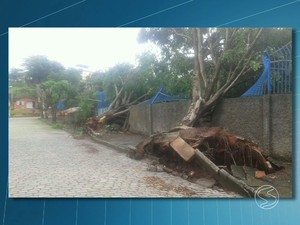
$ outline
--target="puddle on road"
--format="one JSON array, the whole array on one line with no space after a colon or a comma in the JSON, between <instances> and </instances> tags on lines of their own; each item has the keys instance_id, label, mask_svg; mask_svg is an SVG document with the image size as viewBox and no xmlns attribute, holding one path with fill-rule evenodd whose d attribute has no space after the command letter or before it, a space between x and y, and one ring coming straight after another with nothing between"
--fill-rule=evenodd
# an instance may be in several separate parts
<instances>
[{"instance_id":1,"label":"puddle on road","mask_svg":"<svg viewBox=\"0 0 300 225\"><path fill-rule=\"evenodd\" d=\"M92 145L84 144L80 145L83 147L84 147L85 152L89 153L90 154L98 154L99 152L99 150L93 146Z\"/></svg>"},{"instance_id":2,"label":"puddle on road","mask_svg":"<svg viewBox=\"0 0 300 225\"><path fill-rule=\"evenodd\" d=\"M92 154L97 154L100 152L96 149L94 148L90 148L86 150L87 153Z\"/></svg>"}]
</instances>

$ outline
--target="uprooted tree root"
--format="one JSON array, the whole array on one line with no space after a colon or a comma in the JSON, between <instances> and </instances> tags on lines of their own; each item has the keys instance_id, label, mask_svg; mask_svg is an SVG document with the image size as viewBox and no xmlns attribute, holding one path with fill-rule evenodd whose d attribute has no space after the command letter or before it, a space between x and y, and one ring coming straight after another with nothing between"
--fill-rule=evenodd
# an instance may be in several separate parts
<instances>
[{"instance_id":1,"label":"uprooted tree root","mask_svg":"<svg viewBox=\"0 0 300 225\"><path fill-rule=\"evenodd\" d=\"M282 168L277 166L268 160L268 157L263 154L261 148L256 144L248 140L230 134L218 127L208 128L204 128L181 128L165 133L154 134L136 146L135 157L137 159L141 158L146 154L158 156L163 164L167 164L167 166L171 164L195 167L197 163L194 159L189 162L185 162L172 148L170 145L171 142L180 137L188 144L195 149L199 150L216 165L224 168L230 173L230 165L246 166L256 168L261 171L265 171L266 175Z\"/></svg>"}]
</instances>

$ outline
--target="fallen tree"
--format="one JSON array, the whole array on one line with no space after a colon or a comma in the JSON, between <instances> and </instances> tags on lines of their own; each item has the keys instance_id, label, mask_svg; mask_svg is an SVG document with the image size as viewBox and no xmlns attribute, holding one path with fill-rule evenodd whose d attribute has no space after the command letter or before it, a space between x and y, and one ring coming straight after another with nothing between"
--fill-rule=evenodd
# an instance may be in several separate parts
<instances>
[{"instance_id":1,"label":"fallen tree","mask_svg":"<svg viewBox=\"0 0 300 225\"><path fill-rule=\"evenodd\" d=\"M251 195L251 190L246 190L242 183L237 181L229 174L232 174L232 165L254 168L267 174L271 173L280 168L268 160L267 156L263 155L259 146L252 142L242 138L229 134L220 128L194 128L201 126L203 121L210 117L215 107L219 102L234 86L238 82L245 76L259 67L258 63L257 56L261 55L261 49L255 48L256 44L262 33L262 29L230 28L225 29L213 28L195 28L193 29L171 29L162 40L158 40L163 48L171 52L175 49L177 53L181 53L185 52L187 58L193 55L194 61L194 67L192 77L192 101L187 113L183 119L182 124L188 126L172 130L166 133L155 134L141 142L130 155L137 159L141 158L146 154L150 154L158 156L162 162L166 165L185 163L199 165L213 173L214 177L221 183L225 180L235 183L241 190L245 190L244 194ZM101 128L108 120L129 111L128 108L120 108L116 107L117 103L121 101L118 96L121 96L124 88L116 89L116 98L113 102L108 112L101 117L95 118L87 122L88 126L94 130ZM161 35L154 35L167 30L158 29L153 32L150 30L150 36L161 37ZM178 44L176 37L181 37L187 41L185 46ZM185 155L186 148L191 150L190 155ZM118 111L112 110L115 107Z\"/></svg>"},{"instance_id":2,"label":"fallen tree","mask_svg":"<svg viewBox=\"0 0 300 225\"><path fill-rule=\"evenodd\" d=\"M222 186L236 191L247 196L253 196L255 189L245 184L242 180L232 176L232 165L249 167L254 168L258 171L263 171L267 174L269 174L281 169L281 168L270 161L267 156L262 153L262 149L256 144L243 138L232 135L220 128L216 127L209 128L207 127L199 128L181 127L171 130L170 132L155 134L149 137L137 145L132 156L137 159L141 159L146 155L154 155L160 158L160 162L168 167L172 164L178 165L183 164L188 164L192 167L202 168L212 175Z\"/></svg>"},{"instance_id":3,"label":"fallen tree","mask_svg":"<svg viewBox=\"0 0 300 225\"><path fill-rule=\"evenodd\" d=\"M88 118L86 124L89 130L96 131L100 130L105 126L103 125L112 124L116 124L121 128L124 130L128 130L129 126L128 127L129 111L129 107L138 103L145 99L149 94L151 90L150 90L146 93L133 100L131 99L134 91L133 89L130 93L127 93L129 92L124 90L125 83L124 82L120 90L115 84L115 88L116 96L110 105L106 112L99 116L96 116Z\"/></svg>"},{"instance_id":4,"label":"fallen tree","mask_svg":"<svg viewBox=\"0 0 300 225\"><path fill-rule=\"evenodd\" d=\"M197 127L201 126L202 121L205 121L210 118L211 114L216 106L225 95L238 83L243 81L253 75L254 71L260 67L260 57L262 52L267 46L261 47L259 43L264 30L255 28L166 28L153 28L151 29L141 29L141 39L145 41L151 41L160 47L163 56L173 63L170 67L176 67L177 61L173 61L176 57L183 56L188 59L194 60L193 69L191 64L185 64L186 74L191 71L189 78L191 80L192 94L192 101L187 113L181 123L188 126ZM182 59L179 64L183 63Z\"/></svg>"},{"instance_id":5,"label":"fallen tree","mask_svg":"<svg viewBox=\"0 0 300 225\"><path fill-rule=\"evenodd\" d=\"M213 162L218 165L228 166L233 165L244 165L256 168L260 170L264 170L267 174L273 172L273 168L270 167L266 156L261 153L262 151L260 147L254 143L243 138L232 135L217 127L210 128L206 127L199 128L181 127L182 128L175 129L169 132L165 133L154 134L138 145L136 151L136 157L141 159L145 154L164 155L168 155L172 158L173 151L171 145L179 136L183 140L194 149L198 149L206 155Z\"/></svg>"},{"instance_id":6,"label":"fallen tree","mask_svg":"<svg viewBox=\"0 0 300 225\"><path fill-rule=\"evenodd\" d=\"M126 130L128 129L129 107L138 103L145 100L151 91L151 86L147 85L146 79L143 75L143 71L139 68L135 68L129 64L118 64L102 74L97 75L98 79L101 79L101 84L98 89L102 90L105 94L105 98L100 100L106 104L110 103L105 113L101 114L101 115L88 118L86 124L88 128L93 131L98 131L106 125L112 125L116 126L121 129Z\"/></svg>"}]
</instances>

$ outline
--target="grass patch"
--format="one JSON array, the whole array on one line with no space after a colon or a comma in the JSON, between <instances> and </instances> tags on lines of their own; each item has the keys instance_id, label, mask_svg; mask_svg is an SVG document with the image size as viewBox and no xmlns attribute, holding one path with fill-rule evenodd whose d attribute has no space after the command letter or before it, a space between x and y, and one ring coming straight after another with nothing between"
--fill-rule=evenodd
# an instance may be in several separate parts
<instances>
[{"instance_id":1,"label":"grass patch","mask_svg":"<svg viewBox=\"0 0 300 225\"><path fill-rule=\"evenodd\" d=\"M47 119L40 119L40 121L48 125L53 129L62 130L66 131L67 132L71 135L76 139L81 139L85 137L85 131L84 127L77 126L71 125L73 124L64 123L63 121L57 120L57 122L55 123L52 122L51 118Z\"/></svg>"},{"instance_id":2,"label":"grass patch","mask_svg":"<svg viewBox=\"0 0 300 225\"><path fill-rule=\"evenodd\" d=\"M63 129L63 125L58 123L57 123L53 125L52 124L52 128L57 129Z\"/></svg>"},{"instance_id":3,"label":"grass patch","mask_svg":"<svg viewBox=\"0 0 300 225\"><path fill-rule=\"evenodd\" d=\"M14 110L10 110L10 116L13 117L30 117L39 116L39 111L36 109L12 109Z\"/></svg>"}]
</instances>

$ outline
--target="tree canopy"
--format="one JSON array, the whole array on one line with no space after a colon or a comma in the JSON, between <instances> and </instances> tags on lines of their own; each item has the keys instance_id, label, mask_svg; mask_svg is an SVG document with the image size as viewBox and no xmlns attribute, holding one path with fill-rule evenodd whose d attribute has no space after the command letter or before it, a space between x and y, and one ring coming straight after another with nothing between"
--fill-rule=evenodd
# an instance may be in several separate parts
<instances>
[{"instance_id":1,"label":"tree canopy","mask_svg":"<svg viewBox=\"0 0 300 225\"><path fill-rule=\"evenodd\" d=\"M233 87L257 76L256 73L261 67L261 56L263 51L272 44L280 46L291 40L291 33L289 29L266 29L244 28L156 28L150 29L146 28L141 30L140 35L140 41L151 41L160 47L162 61L168 65L169 72L169 81L175 81L182 77L188 78L191 82L192 104L187 116L184 119L184 123L188 125L197 125L202 117L210 115L215 106L223 96L226 96ZM250 81L247 85L251 85Z\"/></svg>"},{"instance_id":2,"label":"tree canopy","mask_svg":"<svg viewBox=\"0 0 300 225\"><path fill-rule=\"evenodd\" d=\"M40 98L46 105L53 106L54 102L64 99L66 107L80 106L85 110L84 117L92 116L96 112L99 91L104 91L111 104L110 108L115 112L119 111L123 112L129 105L152 97L163 84L168 93L175 96L193 98L192 107L189 111L189 116L185 118L189 125L198 124L195 121L210 114L219 100L223 97L238 97L252 85L260 74L262 68L261 57L263 51L270 47L274 48L284 45L292 39L290 29L223 28L145 28L140 31L138 39L140 43L151 42L157 47L156 52L149 50L137 56L137 63L133 65L126 63L120 63L108 69L91 73L83 79L82 75L83 69L66 68L60 63L49 59L45 56L37 55L28 57L24 62L24 70L13 68L10 72L10 84L14 89L19 88L16 93L32 96L33 91L38 85L48 96ZM54 90L62 95L52 96ZM63 92L61 88L67 88L67 92ZM191 114L199 115L192 119Z\"/></svg>"},{"instance_id":3,"label":"tree canopy","mask_svg":"<svg viewBox=\"0 0 300 225\"><path fill-rule=\"evenodd\" d=\"M169 82L168 91L172 92L176 90L182 90L180 94L184 93L187 95L192 96L191 78L194 70L194 60L193 33L191 28L145 28L140 30L139 41L142 43L149 41L153 43L159 47L161 51L160 63L162 63L168 67L168 79L175 82ZM269 47L277 48L291 41L291 30L282 28L265 28L267 29L262 29L260 37L256 42L252 49L257 53L252 58L250 63L253 70L243 77L234 85L235 89L225 94L225 96L238 97L252 85L256 80L258 75L260 75L259 70L262 66L261 53ZM255 29L250 29L240 28L232 35L236 38L232 42L232 46L228 46L228 49L233 49L230 51L228 50L224 56L222 63L221 73L224 74L223 79L231 68L233 68L236 64L237 60L242 53L242 46L247 44L248 40ZM214 58L219 57L220 52L222 52L222 46L218 42L225 38L224 33L226 29L206 28L202 28L201 31L204 36L202 40L210 40L204 43L203 48L203 54L206 55L205 59L205 63L213 63L213 59L210 52L210 49L214 48L213 52ZM185 87L176 87L179 83ZM207 68L210 69L212 65Z\"/></svg>"},{"instance_id":4,"label":"tree canopy","mask_svg":"<svg viewBox=\"0 0 300 225\"><path fill-rule=\"evenodd\" d=\"M25 76L25 80L28 85L34 85L39 84L47 80L47 77L52 73L59 73L64 71L65 69L61 63L54 61L49 60L46 56L36 55L34 56L28 57L25 61L23 65L26 70Z\"/></svg>"}]
</instances>

